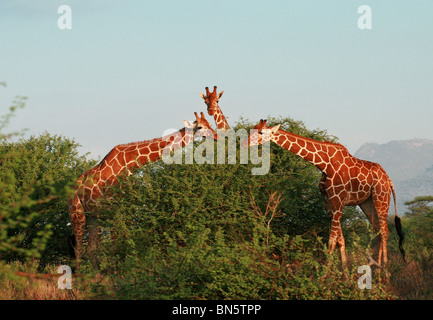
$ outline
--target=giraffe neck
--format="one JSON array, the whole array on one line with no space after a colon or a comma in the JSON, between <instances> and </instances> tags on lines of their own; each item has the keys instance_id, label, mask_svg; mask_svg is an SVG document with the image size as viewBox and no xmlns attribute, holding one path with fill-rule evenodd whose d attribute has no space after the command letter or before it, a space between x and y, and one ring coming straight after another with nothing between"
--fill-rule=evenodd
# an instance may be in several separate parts
<instances>
[{"instance_id":1,"label":"giraffe neck","mask_svg":"<svg viewBox=\"0 0 433 320\"><path fill-rule=\"evenodd\" d=\"M230 128L230 127L227 121L220 108L218 108L220 107L216 108L213 114L214 119L216 123L218 129L229 130Z\"/></svg>"},{"instance_id":2,"label":"giraffe neck","mask_svg":"<svg viewBox=\"0 0 433 320\"><path fill-rule=\"evenodd\" d=\"M144 165L149 162L153 162L158 160L162 157L164 149L167 148L171 151L184 147L188 144L193 141L194 137L194 133L192 129L182 128L177 132L167 135L163 137L147 141L131 143L122 146L130 146L130 156L135 157L138 165ZM127 157L126 155L128 147L125 151L125 160ZM136 152L132 152L134 150L138 151L138 157ZM134 159L129 159L129 162ZM135 149L132 148L135 146Z\"/></svg>"},{"instance_id":3,"label":"giraffe neck","mask_svg":"<svg viewBox=\"0 0 433 320\"><path fill-rule=\"evenodd\" d=\"M132 174L132 170L148 163L158 161L163 155L164 148L170 148L168 151L183 147L194 140L194 133L192 129L184 128L177 132L163 137L150 140L119 145L113 148L104 158L101 162L81 175L77 184L77 195L80 199L80 201L90 208L99 197L105 192L103 188L111 186L117 183L118 176L124 172L128 175Z\"/></svg>"},{"instance_id":4,"label":"giraffe neck","mask_svg":"<svg viewBox=\"0 0 433 320\"><path fill-rule=\"evenodd\" d=\"M85 175L99 171L106 171L106 178L110 177L114 178L123 171L133 169L146 164L150 162L154 162L158 160L162 157L165 148L169 148L169 151L181 148L193 141L194 137L193 129L182 128L177 132L165 136L160 138L156 138L152 140L141 141L118 145L111 150L97 166L89 170Z\"/></svg>"},{"instance_id":5,"label":"giraffe neck","mask_svg":"<svg viewBox=\"0 0 433 320\"><path fill-rule=\"evenodd\" d=\"M327 173L332 155L334 155L344 147L341 145L328 142L321 142L307 138L279 129L272 137L271 140L272 141L291 152L299 156L305 160L315 165L320 170L325 173Z\"/></svg>"}]
</instances>

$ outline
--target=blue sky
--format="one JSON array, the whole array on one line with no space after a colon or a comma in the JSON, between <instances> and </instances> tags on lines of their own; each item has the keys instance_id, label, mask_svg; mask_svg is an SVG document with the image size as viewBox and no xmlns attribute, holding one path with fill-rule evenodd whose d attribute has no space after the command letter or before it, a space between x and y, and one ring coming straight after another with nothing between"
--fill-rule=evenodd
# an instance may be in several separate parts
<instances>
[{"instance_id":1,"label":"blue sky","mask_svg":"<svg viewBox=\"0 0 433 320\"><path fill-rule=\"evenodd\" d=\"M231 124L243 116L254 122L268 116L288 116L303 121L309 129L326 129L353 153L365 142L385 143L389 141L422 138L433 139L433 0L402 1L398 0L279 1L233 0L136 1L86 0L0 0L0 82L7 82L7 88L0 87L0 114L4 114L15 95L26 95L29 99L26 108L18 112L8 129L29 128L27 135L48 132L74 138L82 145L81 152L91 151L93 157L104 156L114 145L161 136L166 129L182 127L185 119L192 120L194 111L205 111L205 105L199 95L207 86L225 90L219 104ZM69 5L72 10L72 30L60 30L56 23L61 15L56 12L60 5ZM362 30L357 27L360 5L369 5L372 11L372 30Z\"/></svg>"}]
</instances>

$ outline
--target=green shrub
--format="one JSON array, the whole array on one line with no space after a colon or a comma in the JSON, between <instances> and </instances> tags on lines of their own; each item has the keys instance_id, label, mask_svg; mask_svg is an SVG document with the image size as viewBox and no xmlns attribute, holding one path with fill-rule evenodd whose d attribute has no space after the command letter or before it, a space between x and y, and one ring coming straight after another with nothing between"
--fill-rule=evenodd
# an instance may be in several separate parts
<instances>
[{"instance_id":1,"label":"green shrub","mask_svg":"<svg viewBox=\"0 0 433 320\"><path fill-rule=\"evenodd\" d=\"M209 164L167 165L161 162L150 164L128 177L120 178L119 185L111 189L111 196L103 201L100 217L102 231L100 258L102 271L110 276L117 298L124 299L382 299L393 297L377 279L371 290L359 290L357 267L368 262L362 250L367 250L368 240L361 244L356 236L351 236L357 243L347 249L352 266L343 273L338 253L328 256L326 246L321 242L322 237L327 239L329 223L317 185L320 176L308 165L277 149L270 172L264 176L251 176L251 165L229 165ZM351 228L359 222L359 218L350 209L346 214Z\"/></svg>"}]
</instances>

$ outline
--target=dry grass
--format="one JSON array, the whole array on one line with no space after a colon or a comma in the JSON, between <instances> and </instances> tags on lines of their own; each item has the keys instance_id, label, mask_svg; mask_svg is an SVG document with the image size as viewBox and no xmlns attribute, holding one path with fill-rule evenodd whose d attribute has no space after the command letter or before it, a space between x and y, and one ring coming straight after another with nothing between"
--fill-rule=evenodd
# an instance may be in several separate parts
<instances>
[{"instance_id":1,"label":"dry grass","mask_svg":"<svg viewBox=\"0 0 433 320\"><path fill-rule=\"evenodd\" d=\"M400 263L398 269L393 272L392 283L393 289L401 300L433 300L433 261L409 261L406 264Z\"/></svg>"},{"instance_id":2,"label":"dry grass","mask_svg":"<svg viewBox=\"0 0 433 320\"><path fill-rule=\"evenodd\" d=\"M57 287L57 279L26 279L23 281L14 281L9 279L4 282L2 287L0 290L0 299L5 300L69 300L86 299L79 290L74 289L68 290L69 289L62 290Z\"/></svg>"},{"instance_id":3,"label":"dry grass","mask_svg":"<svg viewBox=\"0 0 433 320\"><path fill-rule=\"evenodd\" d=\"M86 300L93 299L110 298L107 288L109 288L109 281L101 275L92 276L72 275L72 289L60 289L58 285L59 277L63 275L57 273L57 266L49 266L45 268L45 273L35 273L35 264L29 264L13 263L8 265L3 265L0 271L0 300Z\"/></svg>"}]
</instances>

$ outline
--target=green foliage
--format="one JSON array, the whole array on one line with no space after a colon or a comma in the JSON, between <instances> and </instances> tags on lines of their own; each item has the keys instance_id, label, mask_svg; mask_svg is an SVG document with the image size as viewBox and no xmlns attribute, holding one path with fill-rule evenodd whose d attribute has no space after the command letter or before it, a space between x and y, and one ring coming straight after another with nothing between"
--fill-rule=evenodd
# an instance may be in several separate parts
<instances>
[{"instance_id":1,"label":"green foliage","mask_svg":"<svg viewBox=\"0 0 433 320\"><path fill-rule=\"evenodd\" d=\"M406 235L409 244L412 243L416 245L413 248L409 247L412 253L412 257L415 257L417 261L428 262L433 261L433 251L430 249L433 248L433 196L421 196L405 203L409 208L410 212L406 213L404 221L407 230Z\"/></svg>"},{"instance_id":2,"label":"green foliage","mask_svg":"<svg viewBox=\"0 0 433 320\"><path fill-rule=\"evenodd\" d=\"M404 203L409 206L410 213L406 213L406 217L413 218L411 217L417 216L422 218L423 219L432 219L433 213L433 196L418 196L420 197L416 197L412 200Z\"/></svg>"},{"instance_id":3,"label":"green foliage","mask_svg":"<svg viewBox=\"0 0 433 320\"><path fill-rule=\"evenodd\" d=\"M24 108L26 103L27 97L23 96L16 96L11 105L9 108L9 112L6 114L0 117L0 141L9 139L15 136L18 136L22 134L22 132L18 132L6 133L2 132L5 130L9 123L11 118L15 115L16 110L19 109Z\"/></svg>"},{"instance_id":4,"label":"green foliage","mask_svg":"<svg viewBox=\"0 0 433 320\"><path fill-rule=\"evenodd\" d=\"M400 294L408 299L433 299L433 253L432 249L433 245L433 196L419 196L405 203L408 207L409 211L402 218L402 225L405 236L404 246L406 253L407 264L393 263L393 271L396 276L392 284ZM396 241L390 241L390 250L397 253L399 248L395 245ZM397 238L394 226L390 227L390 239Z\"/></svg>"},{"instance_id":5,"label":"green foliage","mask_svg":"<svg viewBox=\"0 0 433 320\"><path fill-rule=\"evenodd\" d=\"M262 179L263 190L258 190L260 194L264 190L279 190L283 195L283 199L280 206L286 218L279 222L279 226L290 234L303 234L313 230L326 237L329 226L329 221L327 216L324 212L323 201L318 188L318 184L321 177L319 170L311 164L274 143L271 143L271 166L270 171L267 175L259 177ZM266 124L271 127L280 123L282 129L296 134L320 141L335 141L335 139L327 135L326 131L320 130L307 130L304 124L300 121L295 121L290 118L278 117L279 118L269 117ZM246 120L242 119L236 127L236 129L243 128L251 129L255 124L249 124Z\"/></svg>"},{"instance_id":6,"label":"green foliage","mask_svg":"<svg viewBox=\"0 0 433 320\"><path fill-rule=\"evenodd\" d=\"M405 240L403 245L410 260L419 261L426 261L428 262L433 261L433 253L431 249L433 245L433 196L419 196L405 203L409 209L402 218L402 225L405 236ZM397 238L395 228L392 224L390 227L390 238ZM393 241L390 245L392 251L398 251L397 241Z\"/></svg>"},{"instance_id":7,"label":"green foliage","mask_svg":"<svg viewBox=\"0 0 433 320\"><path fill-rule=\"evenodd\" d=\"M213 205L189 193L189 187L196 186L197 193L209 195L206 187L198 186L190 180L198 176L201 166L189 164L182 173L189 185L164 185L169 194L175 191L176 197L163 197L167 192L156 190L158 183L139 176L128 177L119 188L120 196L110 200L110 206L102 219L105 236L102 242L102 267L112 278L117 298L124 299L384 299L390 296L382 284L376 283L372 290L362 291L357 286L358 275L356 269L348 271L349 279L345 278L338 255L329 256L321 238L281 234L276 234L269 221L281 222L281 213L278 208L279 198L273 194L268 195L268 203L261 209L251 199L249 194L240 194L226 190L234 197L232 205L220 211L217 197L226 198L223 190L213 195ZM350 251L349 256L355 267L366 263L358 258L361 254ZM164 169L158 174L168 179L173 173ZM152 200L146 192L155 194ZM130 199L134 205L130 207Z\"/></svg>"},{"instance_id":8,"label":"green foliage","mask_svg":"<svg viewBox=\"0 0 433 320\"><path fill-rule=\"evenodd\" d=\"M162 162L150 164L128 177L122 177L118 186L112 188L112 197L105 199L100 215L102 234L100 253L101 268L110 277L115 289L116 297L122 299L382 299L390 297L383 285L376 283L372 290L361 291L356 284L359 277L356 268L368 261L359 252L367 249L355 236L351 237L357 241L348 253L354 267L344 273L337 253L330 257L322 240L328 236L329 223L317 185L321 175L317 169L281 148L273 145L271 151L271 171L265 176L251 176L251 165L239 164L208 164L168 165ZM327 138L324 132L307 132L302 124L288 119L269 119L268 123L282 123L282 128L323 140ZM355 211L348 211L346 215L350 228L360 221ZM252 127L244 122L237 127Z\"/></svg>"},{"instance_id":9,"label":"green foliage","mask_svg":"<svg viewBox=\"0 0 433 320\"><path fill-rule=\"evenodd\" d=\"M91 164L83 156L79 156L77 150L78 144L72 140L62 137L43 133L38 137L32 136L27 139L22 138L15 142L9 140L17 134L1 134L0 145L0 260L6 261L18 259L41 259L42 263L64 256L68 252L66 239L71 232L70 227L67 227L68 217L67 200L70 194L71 187L77 176ZM14 103L15 107L10 109L10 114L2 118L1 129L5 127L15 111L17 107L23 107Z\"/></svg>"}]
</instances>

